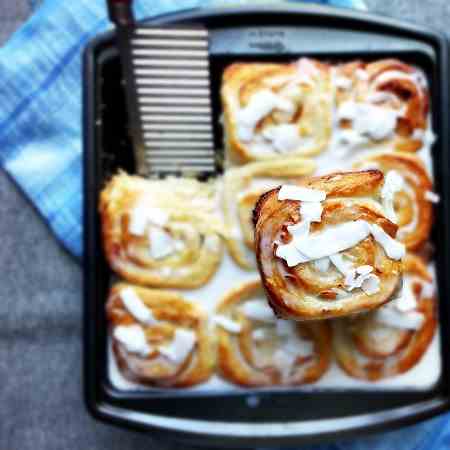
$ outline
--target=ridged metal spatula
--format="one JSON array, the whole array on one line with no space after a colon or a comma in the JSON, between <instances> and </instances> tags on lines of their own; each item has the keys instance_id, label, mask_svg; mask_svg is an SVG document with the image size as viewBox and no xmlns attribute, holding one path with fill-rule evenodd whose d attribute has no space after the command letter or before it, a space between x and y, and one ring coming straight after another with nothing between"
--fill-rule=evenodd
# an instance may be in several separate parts
<instances>
[{"instance_id":1,"label":"ridged metal spatula","mask_svg":"<svg viewBox=\"0 0 450 450\"><path fill-rule=\"evenodd\" d=\"M217 172L214 145L210 88L209 57L209 43L208 32L205 28L198 26L175 27L153 26L135 23L132 10L132 0L108 0L108 10L111 21L116 25L122 66L126 85L127 106L134 149L137 172L145 176L184 175L200 176L211 175Z\"/></svg>"}]
</instances>

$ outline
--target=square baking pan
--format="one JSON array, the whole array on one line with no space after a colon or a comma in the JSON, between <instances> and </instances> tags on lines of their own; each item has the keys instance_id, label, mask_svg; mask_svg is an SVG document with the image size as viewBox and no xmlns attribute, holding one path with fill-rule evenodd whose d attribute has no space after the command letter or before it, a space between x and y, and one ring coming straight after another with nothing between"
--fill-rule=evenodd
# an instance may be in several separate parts
<instances>
[{"instance_id":1,"label":"square baking pan","mask_svg":"<svg viewBox=\"0 0 450 450\"><path fill-rule=\"evenodd\" d=\"M106 179L120 168L133 173L134 164L129 135L120 65L114 33L107 33L92 41L84 52L84 223L85 229L84 264L84 374L85 398L89 410L96 418L119 425L151 432L154 436L211 446L279 446L334 439L412 424L450 408L450 352L446 351L450 336L448 293L449 244L448 233L449 216L448 181L449 170L448 153L449 136L448 121L448 44L440 34L416 26L362 13L312 5L272 6L196 9L158 17L148 22L154 24L203 24L210 30L213 103L216 147L221 148L222 132L219 122L220 111L219 90L221 74L226 66L233 61L290 61L304 55L332 61L346 61L354 59L372 60L384 57L397 57L422 68L429 78L434 130L438 136L433 151L436 190L441 197L432 237L435 244L439 301L442 366L442 374L437 384L427 392L400 390L369 392L353 389L317 391L314 387L264 391L240 390L233 393L163 390L125 392L114 388L108 379L107 364L107 329L105 305L112 274L103 255L99 216L97 212L98 195Z\"/></svg>"}]
</instances>

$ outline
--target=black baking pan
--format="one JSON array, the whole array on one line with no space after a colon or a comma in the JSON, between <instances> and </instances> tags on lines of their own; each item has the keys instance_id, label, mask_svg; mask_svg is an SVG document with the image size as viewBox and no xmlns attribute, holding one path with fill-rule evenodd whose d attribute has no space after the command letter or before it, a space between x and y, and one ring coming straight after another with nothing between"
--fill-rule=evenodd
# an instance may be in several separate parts
<instances>
[{"instance_id":1,"label":"black baking pan","mask_svg":"<svg viewBox=\"0 0 450 450\"><path fill-rule=\"evenodd\" d=\"M449 174L448 150L449 138L448 45L440 34L416 26L368 14L313 5L272 6L196 9L158 17L149 22L155 24L201 23L210 29L213 103L216 124L220 113L218 89L223 68L234 60L259 61L289 61L305 55L333 61L345 61L357 58L371 60L383 57L396 57L419 66L425 71L430 82L434 130L438 137L433 149L436 190L441 197L433 233L436 249L438 276L443 369L439 383L429 392L398 391L394 392L326 391L318 392L310 388L302 388L257 392L243 390L233 394L215 393L202 394L194 391L151 391L123 392L112 387L107 378L107 326L104 307L112 274L103 256L97 205L99 193L105 180L119 168L133 172L134 165L129 137L119 58L113 32L107 33L92 41L84 52L84 223L85 229L84 264L84 370L85 398L89 410L98 419L119 425L146 431L157 437L211 446L283 446L355 436L362 433L386 430L415 423L443 412L450 407L450 353L448 349L450 335L448 290L449 246L448 232L449 216L448 178ZM216 133L217 144L221 143L221 130L217 124Z\"/></svg>"}]
</instances>

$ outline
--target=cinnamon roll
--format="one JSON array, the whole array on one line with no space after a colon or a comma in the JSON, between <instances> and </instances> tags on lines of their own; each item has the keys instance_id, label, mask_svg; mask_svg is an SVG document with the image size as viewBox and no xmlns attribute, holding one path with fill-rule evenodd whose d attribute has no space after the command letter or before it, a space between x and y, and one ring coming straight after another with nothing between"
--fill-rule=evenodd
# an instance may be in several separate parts
<instances>
[{"instance_id":1,"label":"cinnamon roll","mask_svg":"<svg viewBox=\"0 0 450 450\"><path fill-rule=\"evenodd\" d=\"M329 66L310 59L302 58L298 62L289 64L241 63L230 65L224 72L221 93L224 115L224 126L225 142L228 158L235 163L244 163L250 161L269 159L282 156L310 155L320 153L327 145L331 136L333 98L329 70Z\"/></svg>"},{"instance_id":2,"label":"cinnamon roll","mask_svg":"<svg viewBox=\"0 0 450 450\"><path fill-rule=\"evenodd\" d=\"M150 180L121 173L112 178L100 195L100 210L105 253L112 269L129 282L156 287L194 288L205 284L215 272L221 262L223 247L220 235L223 225L217 210L216 190L212 184L199 182L192 179L180 179Z\"/></svg>"},{"instance_id":3,"label":"cinnamon roll","mask_svg":"<svg viewBox=\"0 0 450 450\"><path fill-rule=\"evenodd\" d=\"M160 387L186 387L198 384L208 379L212 373L215 363L215 352L212 339L208 330L207 316L198 306L186 301L178 294L161 290L156 290L120 283L112 287L106 307L107 317L110 327L113 352L122 373L128 380Z\"/></svg>"},{"instance_id":4,"label":"cinnamon roll","mask_svg":"<svg viewBox=\"0 0 450 450\"><path fill-rule=\"evenodd\" d=\"M346 319L340 319L333 321L333 341L336 357L341 368L351 377L374 381L400 374L409 370L418 363L426 351L433 337L437 325L435 292L432 275L422 260L417 256L408 254L405 260L405 281L402 294L387 305L373 312Z\"/></svg>"},{"instance_id":5,"label":"cinnamon roll","mask_svg":"<svg viewBox=\"0 0 450 450\"><path fill-rule=\"evenodd\" d=\"M309 323L300 323L276 319L271 309L267 304L260 280L246 283L230 291L222 300L213 319L216 324L218 339L218 364L221 375L228 380L241 386L258 387L280 385L297 385L316 382L326 371L330 363L331 331L329 324L325 322Z\"/></svg>"},{"instance_id":6,"label":"cinnamon roll","mask_svg":"<svg viewBox=\"0 0 450 450\"><path fill-rule=\"evenodd\" d=\"M429 95L426 77L422 71L395 59L384 59L371 63L365 63L358 61L335 67L333 71L333 82L336 92L338 131L338 138L342 144L351 147L362 147L375 146L403 151L415 152L424 146L432 144L434 137L430 129L429 116Z\"/></svg>"},{"instance_id":7,"label":"cinnamon roll","mask_svg":"<svg viewBox=\"0 0 450 450\"><path fill-rule=\"evenodd\" d=\"M381 193L384 182L383 173L377 169L359 172L337 173L302 181L301 186L284 185L265 194L259 200L254 212L255 234L255 244L258 266L270 305L279 317L297 320L309 320L331 318L369 310L388 302L396 292L402 277L402 258L405 252L404 245L395 240L398 226L388 219L381 203Z\"/></svg>"},{"instance_id":8,"label":"cinnamon roll","mask_svg":"<svg viewBox=\"0 0 450 450\"><path fill-rule=\"evenodd\" d=\"M384 172L387 181L386 186L382 193L383 201L389 214L389 218L399 226L397 239L405 244L407 250L416 250L428 240L433 220L432 203L438 199L432 191L433 185L421 160L416 155L399 152L387 152L373 155L356 164L355 168L363 168L367 167L376 168Z\"/></svg>"},{"instance_id":9,"label":"cinnamon roll","mask_svg":"<svg viewBox=\"0 0 450 450\"><path fill-rule=\"evenodd\" d=\"M254 269L256 265L254 250L254 232L252 220L252 214L254 206L261 195L269 190L282 184L289 179L295 180L314 171L316 165L310 160L299 158L287 158L282 160L253 162L238 168L231 168L225 174L223 180L223 202L225 222L229 233L227 244L233 258L243 269Z\"/></svg>"}]
</instances>

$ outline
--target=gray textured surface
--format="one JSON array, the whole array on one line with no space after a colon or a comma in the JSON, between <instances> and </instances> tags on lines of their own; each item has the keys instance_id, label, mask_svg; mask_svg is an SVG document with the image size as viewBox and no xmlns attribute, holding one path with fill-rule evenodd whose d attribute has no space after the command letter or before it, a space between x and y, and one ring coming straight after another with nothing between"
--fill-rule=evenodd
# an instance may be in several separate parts
<instances>
[{"instance_id":1,"label":"gray textured surface","mask_svg":"<svg viewBox=\"0 0 450 450\"><path fill-rule=\"evenodd\" d=\"M85 411L82 401L81 374L81 271L75 261L61 249L35 211L4 173L0 171L0 235L2 239L0 258L3 276L0 285L0 397L2 404L0 411L0 450L56 449L107 449L162 448L161 444L152 444L148 436L120 430L95 422ZM446 0L367 0L367 4L374 11L433 26L446 31L450 22L450 3ZM0 0L0 45L29 14L32 2L23 0Z\"/></svg>"}]
</instances>

